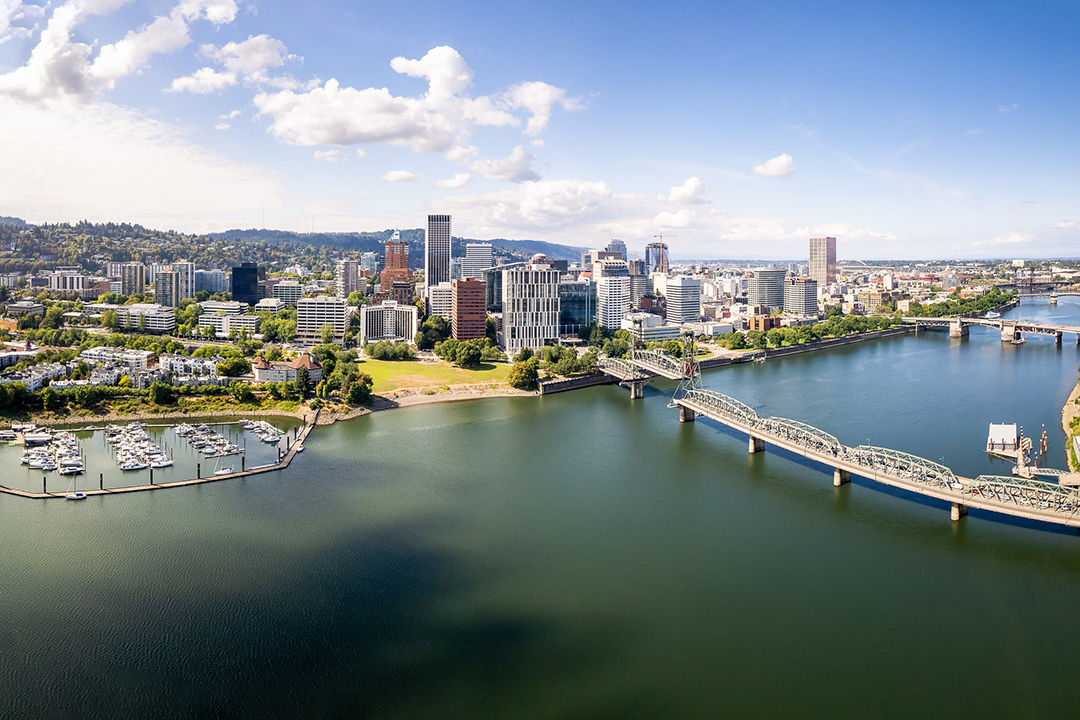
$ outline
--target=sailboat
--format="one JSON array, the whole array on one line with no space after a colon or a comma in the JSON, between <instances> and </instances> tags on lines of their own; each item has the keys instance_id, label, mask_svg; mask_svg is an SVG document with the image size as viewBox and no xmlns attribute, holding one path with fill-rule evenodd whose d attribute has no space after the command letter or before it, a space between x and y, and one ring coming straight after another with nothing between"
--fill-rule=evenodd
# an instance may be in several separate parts
<instances>
[{"instance_id":1,"label":"sailboat","mask_svg":"<svg viewBox=\"0 0 1080 720\"><path fill-rule=\"evenodd\" d=\"M66 500L77 501L86 499L86 494L82 492L77 491L77 476L72 476L72 487L70 492L64 496Z\"/></svg>"}]
</instances>

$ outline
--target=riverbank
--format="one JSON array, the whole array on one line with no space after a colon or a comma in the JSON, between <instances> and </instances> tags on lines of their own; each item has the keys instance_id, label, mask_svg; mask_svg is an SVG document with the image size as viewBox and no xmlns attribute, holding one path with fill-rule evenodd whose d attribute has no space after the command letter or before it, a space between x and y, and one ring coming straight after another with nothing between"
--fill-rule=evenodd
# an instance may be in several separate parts
<instances>
[{"instance_id":1,"label":"riverbank","mask_svg":"<svg viewBox=\"0 0 1080 720\"><path fill-rule=\"evenodd\" d=\"M500 397L535 397L539 394L535 391L519 390L504 384L488 383L452 386L437 386L400 389L381 395L374 395L371 411L381 411L410 406Z\"/></svg>"},{"instance_id":2,"label":"riverbank","mask_svg":"<svg viewBox=\"0 0 1080 720\"><path fill-rule=\"evenodd\" d=\"M1080 381L1071 391L1062 409L1062 426L1066 436L1066 452L1070 471L1080 471L1080 460L1077 456L1074 447L1074 437L1080 436Z\"/></svg>"}]
</instances>

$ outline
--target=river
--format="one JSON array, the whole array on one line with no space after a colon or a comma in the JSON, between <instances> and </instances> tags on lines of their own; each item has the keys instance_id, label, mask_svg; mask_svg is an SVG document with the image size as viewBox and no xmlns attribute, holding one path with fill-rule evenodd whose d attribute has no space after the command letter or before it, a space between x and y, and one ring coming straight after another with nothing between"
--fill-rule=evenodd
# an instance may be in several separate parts
<instances>
[{"instance_id":1,"label":"river","mask_svg":"<svg viewBox=\"0 0 1080 720\"><path fill-rule=\"evenodd\" d=\"M660 381L635 402L613 385L540 398L506 398L399 409L316 430L288 471L196 487L67 503L0 497L0 717L615 717L872 716L1041 717L1066 714L1080 698L1075 670L1080 628L1072 619L1080 592L1080 535L977 513L951 524L946 507L860 481L834 489L831 472L774 451L748 456L745 440L704 419L682 425L666 403L675 383ZM988 422L1019 422L1031 436L1045 423L1050 441L1049 466L1065 467L1059 408L1076 379L1080 348L1036 336L1020 347L1004 346L992 330L974 328L965 340L931 332L706 371L703 382L767 413L813 423L850 444L870 442L942 460L963 476L1010 471L983 453ZM1023 305L1009 315L1080 324L1080 302L1062 298L1060 306Z\"/></svg>"}]
</instances>

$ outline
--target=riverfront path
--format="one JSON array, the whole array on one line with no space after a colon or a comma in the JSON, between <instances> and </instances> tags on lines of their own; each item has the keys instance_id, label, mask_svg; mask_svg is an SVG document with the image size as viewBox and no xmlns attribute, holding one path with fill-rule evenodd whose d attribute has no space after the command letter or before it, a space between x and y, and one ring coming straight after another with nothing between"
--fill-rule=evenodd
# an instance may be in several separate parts
<instances>
[{"instance_id":1,"label":"riverfront path","mask_svg":"<svg viewBox=\"0 0 1080 720\"><path fill-rule=\"evenodd\" d=\"M318 417L318 411L313 417L301 430L286 452L277 463L253 467L241 471L177 481L115 488L91 489L80 491L87 496L115 495L129 493L184 487L245 477L281 470L287 468L314 427ZM0 493L31 499L50 499L65 498L71 491L55 492L36 492L21 490L0 485Z\"/></svg>"},{"instance_id":2,"label":"riverfront path","mask_svg":"<svg viewBox=\"0 0 1080 720\"><path fill-rule=\"evenodd\" d=\"M866 445L851 447L842 444L833 436L805 423L778 417L761 418L752 408L719 392L698 388L690 388L672 400L672 405L680 408L680 421L692 421L697 413L748 435L750 453L764 451L766 442L833 468L835 486L846 483L854 475L950 503L952 520L956 520L965 515L969 507L1017 517L1076 528L1080 527L1080 494L1077 489L1048 482L1011 477L981 475L974 479L957 476L946 466L900 451Z\"/></svg>"}]
</instances>

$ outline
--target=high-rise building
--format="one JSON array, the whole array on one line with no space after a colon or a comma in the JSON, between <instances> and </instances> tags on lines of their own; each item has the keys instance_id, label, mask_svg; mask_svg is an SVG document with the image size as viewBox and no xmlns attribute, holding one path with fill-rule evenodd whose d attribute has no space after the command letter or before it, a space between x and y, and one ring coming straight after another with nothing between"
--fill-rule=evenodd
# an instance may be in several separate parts
<instances>
[{"instance_id":1,"label":"high-rise building","mask_svg":"<svg viewBox=\"0 0 1080 720\"><path fill-rule=\"evenodd\" d=\"M362 344L383 340L412 342L417 332L417 306L410 304L400 304L393 300L384 300L380 305L365 305L361 307L360 340Z\"/></svg>"},{"instance_id":2,"label":"high-rise building","mask_svg":"<svg viewBox=\"0 0 1080 720\"><path fill-rule=\"evenodd\" d=\"M257 304L260 298L259 284L260 268L255 262L244 262L239 266L233 267L231 278L232 300L246 303L250 306Z\"/></svg>"},{"instance_id":3,"label":"high-rise building","mask_svg":"<svg viewBox=\"0 0 1080 720\"><path fill-rule=\"evenodd\" d=\"M645 275L630 275L631 303L633 308L639 307L642 298L653 291L651 278Z\"/></svg>"},{"instance_id":4,"label":"high-rise building","mask_svg":"<svg viewBox=\"0 0 1080 720\"><path fill-rule=\"evenodd\" d=\"M760 268L752 271L752 275L749 281L748 296L748 304L752 306L761 305L770 309L780 310L784 309L784 284L787 271L782 268Z\"/></svg>"},{"instance_id":5,"label":"high-rise building","mask_svg":"<svg viewBox=\"0 0 1080 720\"><path fill-rule=\"evenodd\" d=\"M494 265L493 251L491 243L467 243L466 248L466 253L461 262L461 277L480 279L484 270Z\"/></svg>"},{"instance_id":6,"label":"high-rise building","mask_svg":"<svg viewBox=\"0 0 1080 720\"><path fill-rule=\"evenodd\" d=\"M396 230L391 240L387 241L384 247L385 252L384 267L380 275L380 282L381 288L385 292L397 282L412 282L412 274L409 268L409 250L408 243L400 240L400 233Z\"/></svg>"},{"instance_id":7,"label":"high-rise building","mask_svg":"<svg viewBox=\"0 0 1080 720\"><path fill-rule=\"evenodd\" d=\"M594 261L592 268L592 278L597 279L604 277L629 277L628 264L623 260L611 257Z\"/></svg>"},{"instance_id":8,"label":"high-rise building","mask_svg":"<svg viewBox=\"0 0 1080 720\"><path fill-rule=\"evenodd\" d=\"M154 285L154 300L158 305L172 307L178 306L180 301L180 275L170 269L159 269L156 274Z\"/></svg>"},{"instance_id":9,"label":"high-rise building","mask_svg":"<svg viewBox=\"0 0 1080 720\"><path fill-rule=\"evenodd\" d=\"M525 347L539 351L547 342L557 342L559 317L559 272L550 266L543 255L535 255L529 264L522 267L503 270L503 331L504 343L507 354L512 357Z\"/></svg>"},{"instance_id":10,"label":"high-rise building","mask_svg":"<svg viewBox=\"0 0 1080 720\"><path fill-rule=\"evenodd\" d=\"M809 276L816 281L819 289L836 282L836 237L818 237L809 239Z\"/></svg>"},{"instance_id":11,"label":"high-rise building","mask_svg":"<svg viewBox=\"0 0 1080 720\"><path fill-rule=\"evenodd\" d=\"M618 254L618 259L624 260L628 260L627 248L624 242L619 239L611 239L605 248L607 252Z\"/></svg>"},{"instance_id":12,"label":"high-rise building","mask_svg":"<svg viewBox=\"0 0 1080 720\"><path fill-rule=\"evenodd\" d=\"M816 315L818 311L818 284L816 280L808 277L798 276L786 279L784 287L784 311L804 315Z\"/></svg>"},{"instance_id":13,"label":"high-rise building","mask_svg":"<svg viewBox=\"0 0 1080 720\"><path fill-rule=\"evenodd\" d=\"M194 264L185 260L179 260L171 264L171 269L177 276L178 290L177 305L181 299L193 298L195 294L195 268Z\"/></svg>"},{"instance_id":14,"label":"high-rise building","mask_svg":"<svg viewBox=\"0 0 1080 720\"><path fill-rule=\"evenodd\" d=\"M295 306L303 297L303 287L297 280L283 280L274 286L272 291L273 297L280 300L286 305Z\"/></svg>"},{"instance_id":15,"label":"high-rise building","mask_svg":"<svg viewBox=\"0 0 1080 720\"><path fill-rule=\"evenodd\" d=\"M448 320L452 320L452 313L453 293L451 281L446 281L428 288L428 300L427 304L429 316L437 316L442 317Z\"/></svg>"},{"instance_id":16,"label":"high-rise building","mask_svg":"<svg viewBox=\"0 0 1080 720\"><path fill-rule=\"evenodd\" d=\"M226 278L225 272L219 269L213 269L209 270L194 270L194 292L207 291L213 293L218 293L227 291Z\"/></svg>"},{"instance_id":17,"label":"high-rise building","mask_svg":"<svg viewBox=\"0 0 1080 720\"><path fill-rule=\"evenodd\" d=\"M361 253L360 268L370 274L375 274L378 270L378 264L379 254L371 251Z\"/></svg>"},{"instance_id":18,"label":"high-rise building","mask_svg":"<svg viewBox=\"0 0 1080 720\"><path fill-rule=\"evenodd\" d=\"M559 282L559 303L560 307L559 322L559 335L576 335L584 328L590 327L596 322L597 306L597 293L595 283L588 280L571 280Z\"/></svg>"},{"instance_id":19,"label":"high-rise building","mask_svg":"<svg viewBox=\"0 0 1080 720\"><path fill-rule=\"evenodd\" d=\"M659 242L653 242L647 244L645 248L645 261L647 274L651 274L655 272L665 273L669 271L669 266L668 247L665 243Z\"/></svg>"},{"instance_id":20,"label":"high-rise building","mask_svg":"<svg viewBox=\"0 0 1080 720\"><path fill-rule=\"evenodd\" d=\"M389 293L390 298L403 305L408 305L413 304L414 286L411 281L393 281L388 289L385 284L381 284L381 292Z\"/></svg>"},{"instance_id":21,"label":"high-rise building","mask_svg":"<svg viewBox=\"0 0 1080 720\"><path fill-rule=\"evenodd\" d=\"M451 248L451 215L428 215L425 239L425 274L424 278L425 290L442 282L447 282L451 279L450 270Z\"/></svg>"},{"instance_id":22,"label":"high-rise building","mask_svg":"<svg viewBox=\"0 0 1080 720\"><path fill-rule=\"evenodd\" d=\"M326 325L333 327L334 342L341 343L348 325L349 317L355 309L346 305L346 298L333 296L320 296L312 298L302 298L297 305L297 339L304 344L317 344L321 342L322 328Z\"/></svg>"},{"instance_id":23,"label":"high-rise building","mask_svg":"<svg viewBox=\"0 0 1080 720\"><path fill-rule=\"evenodd\" d=\"M335 295L342 298L346 298L353 292L360 290L359 282L358 267L356 260L348 259L339 259L335 265Z\"/></svg>"},{"instance_id":24,"label":"high-rise building","mask_svg":"<svg viewBox=\"0 0 1080 720\"><path fill-rule=\"evenodd\" d=\"M460 341L486 337L485 282L471 277L452 280L452 330L454 338Z\"/></svg>"},{"instance_id":25,"label":"high-rise building","mask_svg":"<svg viewBox=\"0 0 1080 720\"><path fill-rule=\"evenodd\" d=\"M700 319L701 309L700 297L701 291L701 280L694 278L681 276L668 279L666 287L666 318L669 323L677 323L696 322Z\"/></svg>"},{"instance_id":26,"label":"high-rise building","mask_svg":"<svg viewBox=\"0 0 1080 720\"><path fill-rule=\"evenodd\" d=\"M615 330L620 329L623 316L631 310L631 291L630 278L626 276L605 276L597 279L597 321L604 329Z\"/></svg>"},{"instance_id":27,"label":"high-rise building","mask_svg":"<svg viewBox=\"0 0 1080 720\"><path fill-rule=\"evenodd\" d=\"M121 293L125 295L140 294L145 292L145 266L141 263L134 262L124 264L121 269Z\"/></svg>"}]
</instances>

